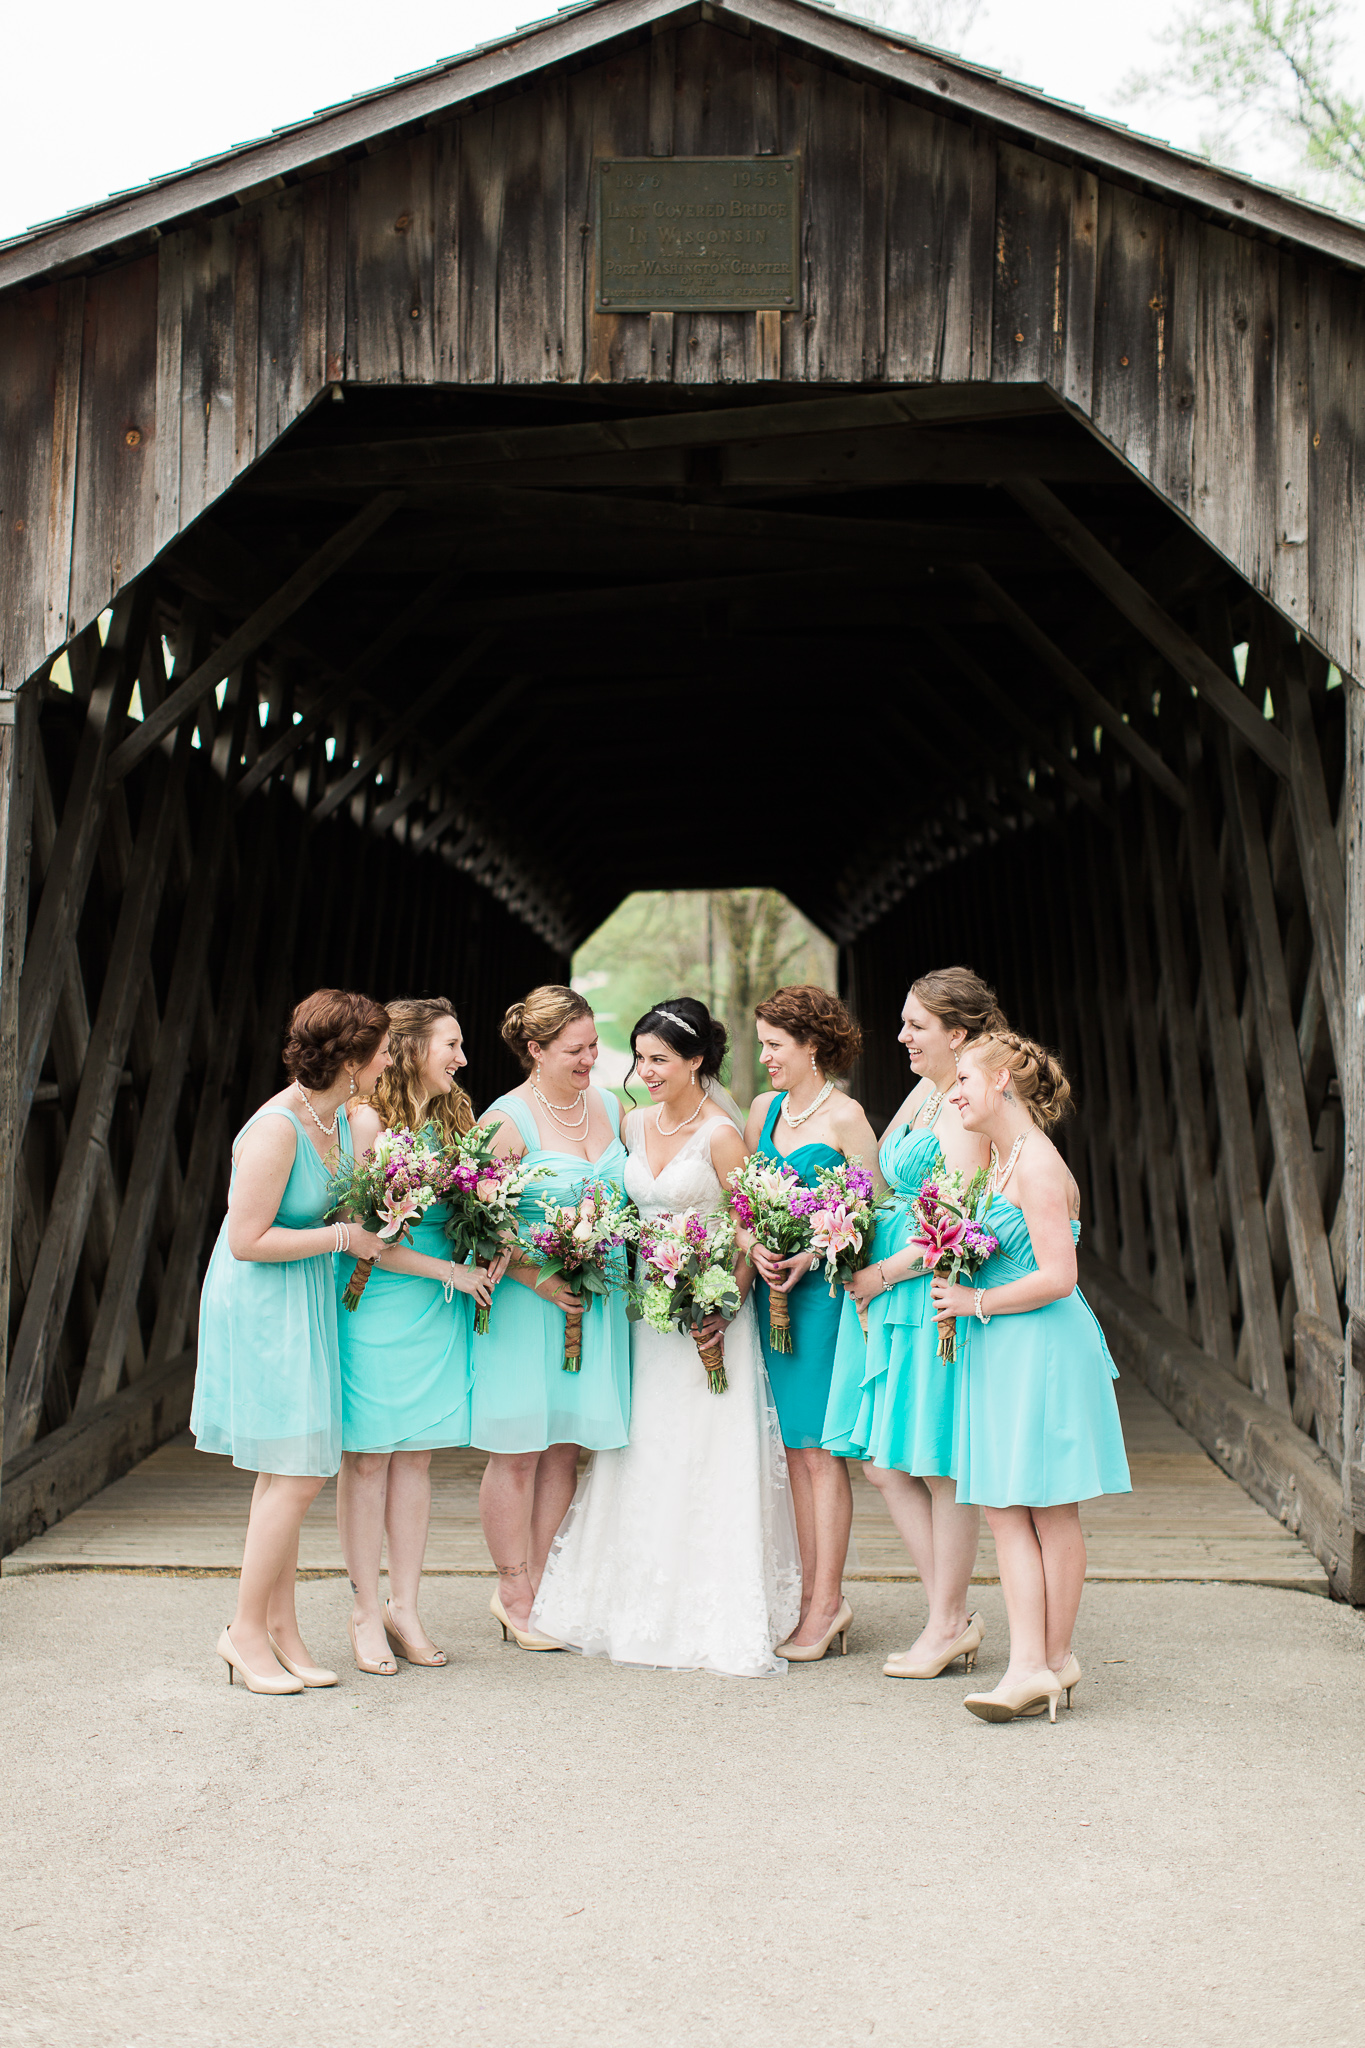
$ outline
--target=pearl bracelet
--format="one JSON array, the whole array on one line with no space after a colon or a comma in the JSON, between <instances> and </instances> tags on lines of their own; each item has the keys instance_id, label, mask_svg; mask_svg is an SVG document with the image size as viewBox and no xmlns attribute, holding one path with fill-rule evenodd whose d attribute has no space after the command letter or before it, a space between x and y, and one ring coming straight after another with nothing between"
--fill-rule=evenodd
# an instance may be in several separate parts
<instances>
[{"instance_id":1,"label":"pearl bracelet","mask_svg":"<svg viewBox=\"0 0 1365 2048\"><path fill-rule=\"evenodd\" d=\"M338 1255L350 1251L350 1225L337 1221L332 1224L334 1235L333 1254Z\"/></svg>"},{"instance_id":2,"label":"pearl bracelet","mask_svg":"<svg viewBox=\"0 0 1365 2048\"><path fill-rule=\"evenodd\" d=\"M992 1318L983 1312L983 1304L985 1289L980 1289L975 1291L974 1307L976 1316L979 1322L984 1328Z\"/></svg>"},{"instance_id":3,"label":"pearl bracelet","mask_svg":"<svg viewBox=\"0 0 1365 2048\"><path fill-rule=\"evenodd\" d=\"M881 1278L882 1292L889 1291L890 1286L895 1283L888 1283L885 1271L885 1261L879 1261L879 1273Z\"/></svg>"},{"instance_id":4,"label":"pearl bracelet","mask_svg":"<svg viewBox=\"0 0 1365 2048\"><path fill-rule=\"evenodd\" d=\"M449 1268L449 1278L442 1283L444 1295L447 1304L453 1303L454 1294L456 1290L456 1262L452 1260L448 1262Z\"/></svg>"}]
</instances>

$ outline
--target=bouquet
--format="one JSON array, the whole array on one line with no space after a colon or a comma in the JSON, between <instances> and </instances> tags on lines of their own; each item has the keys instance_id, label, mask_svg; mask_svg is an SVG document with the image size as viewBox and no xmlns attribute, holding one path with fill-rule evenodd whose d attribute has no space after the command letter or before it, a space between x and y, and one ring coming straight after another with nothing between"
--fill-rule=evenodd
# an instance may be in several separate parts
<instances>
[{"instance_id":1,"label":"bouquet","mask_svg":"<svg viewBox=\"0 0 1365 2048\"><path fill-rule=\"evenodd\" d=\"M623 1284L618 1254L623 1246L634 1239L636 1229L631 1208L622 1193L610 1183L586 1178L578 1188L576 1200L563 1206L546 1206L543 1224L531 1228L528 1235L541 1271L538 1288L551 1279L559 1279L583 1305L566 1313L564 1371L580 1371L582 1316L594 1296L608 1296L614 1283Z\"/></svg>"},{"instance_id":2,"label":"bouquet","mask_svg":"<svg viewBox=\"0 0 1365 2048\"><path fill-rule=\"evenodd\" d=\"M456 1260L487 1267L516 1242L516 1212L522 1195L532 1183L553 1173L549 1166L527 1167L522 1160L498 1157L493 1150L500 1124L489 1128L477 1126L460 1136L446 1154L447 1177L443 1197L451 1211L444 1227ZM477 1306L473 1330L480 1335L488 1333L490 1309Z\"/></svg>"},{"instance_id":3,"label":"bouquet","mask_svg":"<svg viewBox=\"0 0 1365 2048\"><path fill-rule=\"evenodd\" d=\"M693 1209L675 1215L664 1213L639 1226L640 1273L628 1299L627 1315L664 1334L671 1329L695 1339L712 1393L724 1393L728 1387L721 1343L702 1344L696 1327L709 1313L718 1312L728 1323L740 1310L742 1298L734 1271L735 1227L725 1214L708 1218Z\"/></svg>"},{"instance_id":4,"label":"bouquet","mask_svg":"<svg viewBox=\"0 0 1365 2048\"><path fill-rule=\"evenodd\" d=\"M999 1248L997 1239L978 1219L989 1201L989 1176L986 1169L979 1169L964 1190L961 1173L946 1171L925 1182L912 1204L912 1214L920 1229L909 1241L922 1251L926 1269L955 1283L963 1272L973 1276ZM938 1357L951 1364L956 1358L956 1322L939 1331Z\"/></svg>"},{"instance_id":5,"label":"bouquet","mask_svg":"<svg viewBox=\"0 0 1365 2048\"><path fill-rule=\"evenodd\" d=\"M887 1200L877 1203L872 1200L873 1177L857 1159L850 1159L837 1167L820 1169L814 1191L818 1204L810 1213L811 1245L823 1265L831 1296L867 1263L878 1210L890 1205ZM865 1312L859 1307L859 1319L866 1337Z\"/></svg>"},{"instance_id":6,"label":"bouquet","mask_svg":"<svg viewBox=\"0 0 1365 2048\"><path fill-rule=\"evenodd\" d=\"M425 1149L411 1130L401 1127L382 1130L372 1147L359 1159L352 1159L333 1177L328 1190L332 1204L325 1213L328 1220L342 1218L357 1221L388 1244L411 1241L411 1227L435 1201L442 1199L448 1169L441 1155ZM358 1307L372 1270L372 1263L358 1259L342 1297L343 1306L353 1313Z\"/></svg>"},{"instance_id":7,"label":"bouquet","mask_svg":"<svg viewBox=\"0 0 1365 2048\"><path fill-rule=\"evenodd\" d=\"M729 1176L730 1206L741 1225L772 1255L783 1259L811 1249L811 1214L820 1203L816 1191L806 1186L790 1166L777 1163L765 1154L755 1153ZM789 1355L793 1349L789 1306L786 1294L777 1289L769 1289L769 1345L773 1352Z\"/></svg>"}]
</instances>

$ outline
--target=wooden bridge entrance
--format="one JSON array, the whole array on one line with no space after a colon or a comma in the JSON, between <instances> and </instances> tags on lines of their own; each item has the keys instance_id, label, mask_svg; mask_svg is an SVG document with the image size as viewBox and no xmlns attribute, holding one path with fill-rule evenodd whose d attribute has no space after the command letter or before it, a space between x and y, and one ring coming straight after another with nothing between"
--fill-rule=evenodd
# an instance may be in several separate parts
<instances>
[{"instance_id":1,"label":"wooden bridge entrance","mask_svg":"<svg viewBox=\"0 0 1365 2048\"><path fill-rule=\"evenodd\" d=\"M1319 1557L1337 1594L1365 1600L1360 1312L1365 1311L1358 1149L1365 1127L1361 506L1364 230L888 35L789 0L606 0L0 248L0 351L5 397L0 1024L0 1302L8 1298L3 1540L22 1544L184 1426L199 1274L222 1205L228 1136L273 1083L280 1024L293 997L319 982L451 992L462 1010L482 1098L505 1083L492 1027L510 996L565 971L570 951L631 888L773 883L831 933L870 1047L856 1087L883 1117L901 1095L894 1019L913 973L961 957L994 979L1013 1018L1063 1049L1083 1107L1068 1142L1085 1201L1086 1285L1121 1360ZM650 756L659 732L724 739L701 826L683 830Z\"/></svg>"}]
</instances>

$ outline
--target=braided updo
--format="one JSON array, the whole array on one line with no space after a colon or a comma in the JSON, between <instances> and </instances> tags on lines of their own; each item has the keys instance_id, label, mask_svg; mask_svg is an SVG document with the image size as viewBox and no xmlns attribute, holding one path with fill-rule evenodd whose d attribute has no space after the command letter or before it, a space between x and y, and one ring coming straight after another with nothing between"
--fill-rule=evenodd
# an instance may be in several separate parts
<instances>
[{"instance_id":1,"label":"braided updo","mask_svg":"<svg viewBox=\"0 0 1365 2048\"><path fill-rule=\"evenodd\" d=\"M292 1013L281 1057L286 1073L306 1089L320 1091L331 1087L345 1063L352 1061L363 1066L375 1055L389 1026L388 1012L372 998L360 993L321 988L302 1000Z\"/></svg>"},{"instance_id":2,"label":"braided updo","mask_svg":"<svg viewBox=\"0 0 1365 2048\"><path fill-rule=\"evenodd\" d=\"M500 1028L500 1035L529 1075L537 1062L529 1049L532 1042L543 1047L551 1043L566 1026L578 1018L594 1016L591 1006L581 994L564 985L543 985L531 991L524 1001L513 1003L506 1012Z\"/></svg>"},{"instance_id":3,"label":"braided updo","mask_svg":"<svg viewBox=\"0 0 1365 2048\"><path fill-rule=\"evenodd\" d=\"M970 1041L989 1033L999 1033L1008 1029L1008 1021L992 989L970 967L955 965L929 971L919 976L911 985L911 994L950 1032L961 1029Z\"/></svg>"},{"instance_id":4,"label":"braided updo","mask_svg":"<svg viewBox=\"0 0 1365 2048\"><path fill-rule=\"evenodd\" d=\"M984 1034L963 1048L964 1054L970 1054L988 1074L1008 1070L1011 1085L1036 1126L1044 1131L1060 1122L1071 1110L1071 1087L1060 1061L1050 1050L1019 1034L1005 1030Z\"/></svg>"}]
</instances>

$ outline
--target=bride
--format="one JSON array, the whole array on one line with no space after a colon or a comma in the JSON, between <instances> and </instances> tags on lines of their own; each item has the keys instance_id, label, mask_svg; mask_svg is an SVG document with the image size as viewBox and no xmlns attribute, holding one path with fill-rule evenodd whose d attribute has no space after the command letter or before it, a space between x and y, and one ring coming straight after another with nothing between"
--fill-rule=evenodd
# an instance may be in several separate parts
<instances>
[{"instance_id":1,"label":"bride","mask_svg":"<svg viewBox=\"0 0 1365 2048\"><path fill-rule=\"evenodd\" d=\"M703 1335L722 1334L728 1391L713 1395L696 1344L687 1337L632 1324L632 1411L628 1446L596 1453L556 1538L532 1615L531 1628L574 1648L621 1663L753 1677L785 1673L786 1661L773 1653L800 1620L801 1570L786 1462L748 1290L752 1274L739 1262L743 1307L730 1324L708 1318ZM739 1113L716 1079L726 1047L726 1032L698 1000L682 996L650 1009L630 1036L635 1070L650 1095L650 1105L625 1116L626 1188L644 1219L692 1208L709 1214L724 1205L723 1182L746 1156Z\"/></svg>"}]
</instances>

